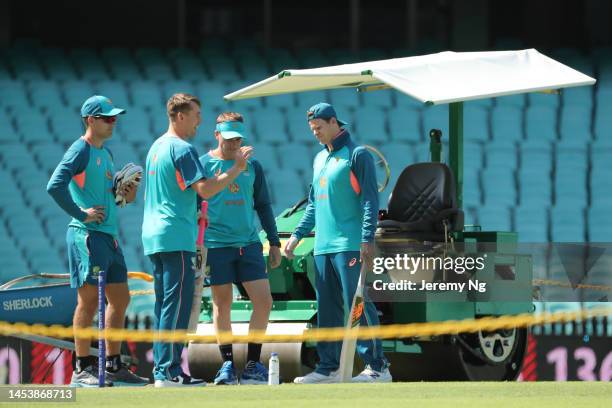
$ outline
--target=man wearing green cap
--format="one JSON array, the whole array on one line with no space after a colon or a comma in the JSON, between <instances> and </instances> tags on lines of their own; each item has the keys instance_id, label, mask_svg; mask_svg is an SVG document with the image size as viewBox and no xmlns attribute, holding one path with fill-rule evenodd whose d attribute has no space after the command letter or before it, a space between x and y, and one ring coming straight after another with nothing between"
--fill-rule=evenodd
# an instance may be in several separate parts
<instances>
[{"instance_id":1,"label":"man wearing green cap","mask_svg":"<svg viewBox=\"0 0 612 408\"><path fill-rule=\"evenodd\" d=\"M196 150L190 142L195 136L201 120L201 104L199 99L193 95L178 93L169 98L166 106L169 120L168 130L153 143L147 155L145 177L145 198L142 239L144 251L153 264L154 286L156 298L154 331L170 331L187 329L191 312L194 289L197 228L197 195L206 200L227 187L247 165L250 149L235 151L233 166L213 175L207 175L200 162ZM196 386L206 384L203 380L193 378L181 370L183 343L154 342L153 349L155 387Z\"/></svg>"},{"instance_id":2,"label":"man wearing green cap","mask_svg":"<svg viewBox=\"0 0 612 408\"><path fill-rule=\"evenodd\" d=\"M106 310L106 328L123 328L126 309L130 300L127 282L127 270L122 252L117 241L118 234L115 198L112 191L114 169L111 151L102 145L111 138L118 114L124 114L125 110L114 107L110 99L103 96L95 95L86 100L81 109L81 113L86 129L85 134L72 144L56 168L47 185L47 191L62 209L72 217L67 233L67 248L72 287L77 289L77 305L74 315L73 325L77 329L90 328L98 306L97 275L100 270L106 271L106 296L108 303ZM98 387L98 367L89 350L90 340L75 337L76 369L72 377L71 385L81 387ZM146 385L148 380L135 375L120 361L120 341L107 341L106 379L109 385ZM117 192L124 196L128 203L135 199L137 185L126 184L123 190Z\"/></svg>"},{"instance_id":3,"label":"man wearing green cap","mask_svg":"<svg viewBox=\"0 0 612 408\"><path fill-rule=\"evenodd\" d=\"M250 159L239 176L222 191L208 200L208 214L210 224L206 232L205 245L208 250L207 265L212 292L214 324L218 334L231 332L231 310L233 295L233 283L242 283L253 305L249 330L266 331L272 300L260 239L254 217L256 213L268 239L270 267L277 268L281 262L280 242L274 218L263 168L257 160ZM241 145L246 134L242 115L235 112L224 112L218 116L215 132L219 147L200 157L206 178L224 172L234 165L234 158L241 149L250 149ZM261 343L247 343L247 363L240 377L240 384L267 384L268 370L260 361ZM218 344L223 363L214 380L214 384L235 385L238 381L234 366L232 344Z\"/></svg>"},{"instance_id":4,"label":"man wearing green cap","mask_svg":"<svg viewBox=\"0 0 612 408\"><path fill-rule=\"evenodd\" d=\"M315 281L318 309L317 319L318 327L341 327L345 326L344 308L349 311L358 283L361 265L365 264L366 271L371 271L374 253L374 241L378 212L378 193L373 158L365 148L354 143L345 127L347 123L338 119L335 109L328 103L319 103L307 110L307 119L311 130L323 148L314 159L313 178L307 207L301 220L285 247L285 255L290 259L294 257L294 250L301 239L310 233L316 224L314 253L316 274ZM383 355L381 341L377 339L357 341L357 351L367 367L352 380L355 382L391 382L388 362ZM294 383L323 383L338 382L341 348L341 342L317 342L317 350L320 360L315 371L303 377L295 378ZM361 317L361 325L377 326L379 322L375 306L366 299L365 310Z\"/></svg>"}]
</instances>

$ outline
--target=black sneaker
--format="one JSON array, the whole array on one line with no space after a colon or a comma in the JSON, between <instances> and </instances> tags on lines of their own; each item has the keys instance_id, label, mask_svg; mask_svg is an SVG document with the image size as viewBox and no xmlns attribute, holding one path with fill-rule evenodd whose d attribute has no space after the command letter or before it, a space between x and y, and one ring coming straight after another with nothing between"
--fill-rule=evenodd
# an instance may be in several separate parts
<instances>
[{"instance_id":1,"label":"black sneaker","mask_svg":"<svg viewBox=\"0 0 612 408\"><path fill-rule=\"evenodd\" d=\"M205 386L206 384L205 380L197 379L193 378L183 373L178 376L171 379L155 380L155 387L170 387L193 386Z\"/></svg>"},{"instance_id":2,"label":"black sneaker","mask_svg":"<svg viewBox=\"0 0 612 408\"><path fill-rule=\"evenodd\" d=\"M73 387L99 387L98 368L91 365L83 369L79 374L75 371L72 376L70 386ZM105 387L109 387L113 386L113 382L108 377L106 374L104 385Z\"/></svg>"},{"instance_id":3,"label":"black sneaker","mask_svg":"<svg viewBox=\"0 0 612 408\"><path fill-rule=\"evenodd\" d=\"M149 380L146 378L138 376L128 369L126 365L122 364L120 368L117 372L112 372L106 371L106 378L113 382L115 386L144 386L149 384Z\"/></svg>"}]
</instances>

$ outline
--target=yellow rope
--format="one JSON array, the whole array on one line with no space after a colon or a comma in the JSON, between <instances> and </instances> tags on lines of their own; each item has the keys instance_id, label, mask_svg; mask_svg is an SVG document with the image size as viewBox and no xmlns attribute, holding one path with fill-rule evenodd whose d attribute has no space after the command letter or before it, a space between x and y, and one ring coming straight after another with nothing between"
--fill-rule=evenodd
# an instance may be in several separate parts
<instances>
[{"instance_id":1,"label":"yellow rope","mask_svg":"<svg viewBox=\"0 0 612 408\"><path fill-rule=\"evenodd\" d=\"M540 279L535 279L531 282L535 285L553 286L569 288L574 289L580 288L581 289L587 289L599 291L612 291L612 286L599 285L583 284L577 284L573 286L571 283L562 282L560 281Z\"/></svg>"},{"instance_id":2,"label":"yellow rope","mask_svg":"<svg viewBox=\"0 0 612 408\"><path fill-rule=\"evenodd\" d=\"M380 338L387 339L392 338L425 337L462 333L527 327L533 325L581 320L612 314L612 307L587 310L536 314L525 314L464 320L390 325L360 328L351 330L347 337L361 339ZM223 343L245 343L250 342L265 343L321 341L340 341L347 335L344 328L332 328L310 329L299 335L267 335L263 332L253 332L247 335L234 335L222 332L219 336L190 334L184 331L150 331L119 329L106 329L102 337L114 341L155 342L153 341L214 343L218 340ZM79 338L93 340L99 338L99 330L92 328L73 329L73 327L34 325L0 322L0 334L5 335L25 334L61 338Z\"/></svg>"}]
</instances>

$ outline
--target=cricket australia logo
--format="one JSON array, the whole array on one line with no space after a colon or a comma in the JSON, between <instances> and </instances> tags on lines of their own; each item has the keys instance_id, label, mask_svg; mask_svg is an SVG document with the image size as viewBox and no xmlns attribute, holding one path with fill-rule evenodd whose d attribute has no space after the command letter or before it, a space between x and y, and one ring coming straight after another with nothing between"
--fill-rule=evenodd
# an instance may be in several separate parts
<instances>
[{"instance_id":1,"label":"cricket australia logo","mask_svg":"<svg viewBox=\"0 0 612 408\"><path fill-rule=\"evenodd\" d=\"M238 193L240 190L239 185L236 183L230 183L228 186L229 191L233 193Z\"/></svg>"}]
</instances>

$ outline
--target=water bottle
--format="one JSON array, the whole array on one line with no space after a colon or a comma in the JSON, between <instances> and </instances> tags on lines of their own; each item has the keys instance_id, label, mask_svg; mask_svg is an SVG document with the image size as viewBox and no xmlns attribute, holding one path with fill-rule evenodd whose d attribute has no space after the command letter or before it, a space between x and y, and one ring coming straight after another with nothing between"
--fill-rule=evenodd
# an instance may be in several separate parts
<instances>
[{"instance_id":1,"label":"water bottle","mask_svg":"<svg viewBox=\"0 0 612 408\"><path fill-rule=\"evenodd\" d=\"M268 385L279 385L279 362L278 353L272 352L270 356L269 362L268 379Z\"/></svg>"}]
</instances>

